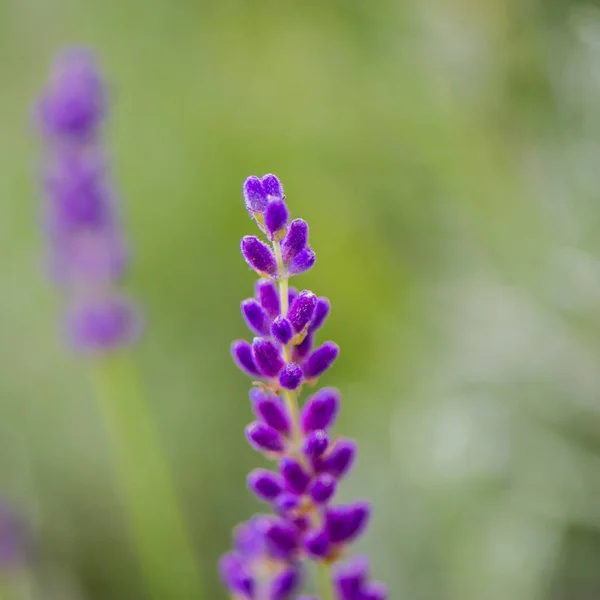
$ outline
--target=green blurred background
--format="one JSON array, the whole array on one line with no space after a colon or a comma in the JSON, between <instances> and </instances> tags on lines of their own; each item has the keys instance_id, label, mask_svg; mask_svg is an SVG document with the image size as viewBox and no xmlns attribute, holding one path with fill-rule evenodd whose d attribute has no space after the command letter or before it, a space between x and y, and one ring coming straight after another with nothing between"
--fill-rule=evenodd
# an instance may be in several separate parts
<instances>
[{"instance_id":1,"label":"green blurred background","mask_svg":"<svg viewBox=\"0 0 600 600\"><path fill-rule=\"evenodd\" d=\"M263 461L245 442L242 429L250 419L247 379L234 368L228 352L232 338L247 336L238 303L252 293L253 278L238 253L239 238L255 230L244 209L240 189L246 175L274 172L282 179L292 213L309 221L317 265L295 283L332 299L332 313L322 335L341 344L341 357L322 382L340 387L345 406L336 430L360 440L361 454L353 475L343 484L342 498L366 497L374 501L374 522L358 549L371 554L375 576L389 583L392 600L589 600L600 598L600 143L600 10L598 3L573 0L306 0L302 2L223 0L0 0L0 490L27 519L36 537L34 572L39 598L63 600L142 599L143 591L128 537L104 430L81 359L65 350L59 335L60 299L45 277L36 169L39 147L30 123L31 104L44 83L52 53L69 43L93 46L111 84L112 113L106 137L134 259L128 288L144 307L147 330L136 356L184 501L209 598L225 598L214 568L219 555L229 547L231 527L261 508L245 489L245 474Z\"/></svg>"}]
</instances>

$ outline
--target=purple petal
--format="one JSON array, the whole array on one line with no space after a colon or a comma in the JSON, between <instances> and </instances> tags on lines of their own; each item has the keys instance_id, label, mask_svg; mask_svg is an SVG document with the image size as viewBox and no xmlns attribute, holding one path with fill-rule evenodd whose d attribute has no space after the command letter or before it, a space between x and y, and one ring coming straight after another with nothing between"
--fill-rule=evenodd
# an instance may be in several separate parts
<instances>
[{"instance_id":1,"label":"purple petal","mask_svg":"<svg viewBox=\"0 0 600 600\"><path fill-rule=\"evenodd\" d=\"M281 372L279 378L279 382L282 387L289 390L294 390L298 388L302 382L303 378L303 373L301 368L297 365L293 363L287 363Z\"/></svg>"},{"instance_id":2,"label":"purple petal","mask_svg":"<svg viewBox=\"0 0 600 600\"><path fill-rule=\"evenodd\" d=\"M350 505L340 505L335 507L331 507L326 511L325 518L325 529L331 542L335 544L347 543L353 540L360 535L366 526L370 515L370 506L365 502L356 502Z\"/></svg>"},{"instance_id":3,"label":"purple petal","mask_svg":"<svg viewBox=\"0 0 600 600\"><path fill-rule=\"evenodd\" d=\"M270 330L270 321L266 312L260 304L254 299L246 299L241 304L241 308L242 314L249 328L257 335L268 335Z\"/></svg>"},{"instance_id":4,"label":"purple petal","mask_svg":"<svg viewBox=\"0 0 600 600\"><path fill-rule=\"evenodd\" d=\"M91 53L82 48L71 48L59 54L53 65L51 80L38 106L38 115L41 126L48 134L78 139L94 136L104 116L106 103L104 86L99 72Z\"/></svg>"},{"instance_id":5,"label":"purple petal","mask_svg":"<svg viewBox=\"0 0 600 600\"><path fill-rule=\"evenodd\" d=\"M235 340L231 347L231 353L238 367L247 374L254 377L260 377L261 375L254 361L252 349L251 345L246 340Z\"/></svg>"},{"instance_id":6,"label":"purple petal","mask_svg":"<svg viewBox=\"0 0 600 600\"><path fill-rule=\"evenodd\" d=\"M272 342L262 338L254 338L252 347L254 360L260 372L267 377L276 377L284 366L284 362L279 351Z\"/></svg>"},{"instance_id":7,"label":"purple petal","mask_svg":"<svg viewBox=\"0 0 600 600\"><path fill-rule=\"evenodd\" d=\"M311 479L311 477L304 469L298 461L289 457L284 457L280 463L280 471L285 483L287 489L291 492L299 495L305 492Z\"/></svg>"},{"instance_id":8,"label":"purple petal","mask_svg":"<svg viewBox=\"0 0 600 600\"><path fill-rule=\"evenodd\" d=\"M339 352L339 347L334 342L326 342L310 354L303 366L304 375L308 379L313 379L318 377L324 373L333 363L337 359Z\"/></svg>"},{"instance_id":9,"label":"purple petal","mask_svg":"<svg viewBox=\"0 0 600 600\"><path fill-rule=\"evenodd\" d=\"M269 247L254 236L243 236L241 243L241 251L244 258L250 267L255 270L260 274L265 275L275 275L277 271L277 266L275 257Z\"/></svg>"},{"instance_id":10,"label":"purple petal","mask_svg":"<svg viewBox=\"0 0 600 600\"><path fill-rule=\"evenodd\" d=\"M288 313L288 318L293 328L296 333L302 332L310 322L313 316L317 302L317 298L315 294L307 290L303 290L298 295L292 304Z\"/></svg>"},{"instance_id":11,"label":"purple petal","mask_svg":"<svg viewBox=\"0 0 600 600\"><path fill-rule=\"evenodd\" d=\"M313 333L320 328L321 328L330 311L330 304L329 300L325 297L319 297L317 302L311 322L309 328L309 332Z\"/></svg>"},{"instance_id":12,"label":"purple petal","mask_svg":"<svg viewBox=\"0 0 600 600\"><path fill-rule=\"evenodd\" d=\"M234 527L233 534L233 544L235 552L245 559L254 559L263 555L265 551L264 536L264 529L265 515L257 515L244 522Z\"/></svg>"},{"instance_id":13,"label":"purple petal","mask_svg":"<svg viewBox=\"0 0 600 600\"><path fill-rule=\"evenodd\" d=\"M291 325L288 319L282 316L277 316L274 320L271 326L271 332L274 338L280 343L286 346L293 337L293 330Z\"/></svg>"},{"instance_id":14,"label":"purple petal","mask_svg":"<svg viewBox=\"0 0 600 600\"><path fill-rule=\"evenodd\" d=\"M362 600L361 591L365 581L369 578L369 569L367 560L363 557L355 557L343 565L337 567L333 573L333 578L340 600Z\"/></svg>"},{"instance_id":15,"label":"purple petal","mask_svg":"<svg viewBox=\"0 0 600 600\"><path fill-rule=\"evenodd\" d=\"M255 176L249 176L244 182L242 190L246 206L250 211L255 212L263 213L267 206L268 201L267 198L267 194L260 179Z\"/></svg>"},{"instance_id":16,"label":"purple petal","mask_svg":"<svg viewBox=\"0 0 600 600\"><path fill-rule=\"evenodd\" d=\"M288 306L292 305L298 293L297 289L292 286L291 285L288 289Z\"/></svg>"},{"instance_id":17,"label":"purple petal","mask_svg":"<svg viewBox=\"0 0 600 600\"><path fill-rule=\"evenodd\" d=\"M100 299L72 308L67 316L67 329L70 342L78 349L91 352L101 352L114 350L120 347L130 345L138 336L140 329L139 319L137 313L129 301L121 297Z\"/></svg>"},{"instance_id":18,"label":"purple petal","mask_svg":"<svg viewBox=\"0 0 600 600\"><path fill-rule=\"evenodd\" d=\"M298 547L298 533L296 528L291 524L279 518L273 518L265 533L265 539L269 548L274 555L285 559L289 559Z\"/></svg>"},{"instance_id":19,"label":"purple petal","mask_svg":"<svg viewBox=\"0 0 600 600\"><path fill-rule=\"evenodd\" d=\"M303 542L304 547L309 555L316 558L324 558L329 554L331 547L328 536L327 536L326 532L318 530L313 530L304 535Z\"/></svg>"},{"instance_id":20,"label":"purple petal","mask_svg":"<svg viewBox=\"0 0 600 600\"><path fill-rule=\"evenodd\" d=\"M338 414L341 400L340 394L337 389L331 387L327 387L320 390L308 399L301 412L301 423L303 432L307 433L316 430L326 430L333 425Z\"/></svg>"},{"instance_id":21,"label":"purple petal","mask_svg":"<svg viewBox=\"0 0 600 600\"><path fill-rule=\"evenodd\" d=\"M265 224L269 233L271 234L271 239L278 233L282 231L286 227L288 218L288 210L284 200L275 200L268 203L265 215Z\"/></svg>"},{"instance_id":22,"label":"purple petal","mask_svg":"<svg viewBox=\"0 0 600 600\"><path fill-rule=\"evenodd\" d=\"M357 445L354 441L344 438L338 438L330 449L326 456L321 458L320 466L319 470L330 474L337 479L341 478L349 472L355 460L357 449Z\"/></svg>"},{"instance_id":23,"label":"purple petal","mask_svg":"<svg viewBox=\"0 0 600 600\"><path fill-rule=\"evenodd\" d=\"M309 332L301 343L297 345L292 347L292 359L297 363L301 364L312 349L314 341L313 335Z\"/></svg>"},{"instance_id":24,"label":"purple petal","mask_svg":"<svg viewBox=\"0 0 600 600\"><path fill-rule=\"evenodd\" d=\"M299 572L295 569L291 568L287 568L273 578L268 595L268 600L287 600L292 595L299 585L300 579Z\"/></svg>"},{"instance_id":25,"label":"purple petal","mask_svg":"<svg viewBox=\"0 0 600 600\"><path fill-rule=\"evenodd\" d=\"M291 433L291 422L286 407L280 399L274 396L269 396L265 395L266 396L253 403L253 410L257 417L270 427L286 436Z\"/></svg>"},{"instance_id":26,"label":"purple petal","mask_svg":"<svg viewBox=\"0 0 600 600\"><path fill-rule=\"evenodd\" d=\"M250 574L244 565L236 555L232 553L227 553L220 558L219 565L219 572L222 580L231 593L236 594L240 594L245 598L249 599L253 597L254 586L254 582Z\"/></svg>"},{"instance_id":27,"label":"purple petal","mask_svg":"<svg viewBox=\"0 0 600 600\"><path fill-rule=\"evenodd\" d=\"M267 313L272 320L279 315L280 311L279 295L276 284L272 280L259 279L256 284L255 289L255 294L256 298Z\"/></svg>"},{"instance_id":28,"label":"purple petal","mask_svg":"<svg viewBox=\"0 0 600 600\"><path fill-rule=\"evenodd\" d=\"M306 249L308 240L308 225L303 219L295 219L290 224L286 235L281 244L282 256L283 260L286 265L290 263L293 259Z\"/></svg>"},{"instance_id":29,"label":"purple petal","mask_svg":"<svg viewBox=\"0 0 600 600\"><path fill-rule=\"evenodd\" d=\"M266 194L271 198L268 199L283 199L284 197L283 188L278 178L273 174L265 174L261 179L263 188Z\"/></svg>"},{"instance_id":30,"label":"purple petal","mask_svg":"<svg viewBox=\"0 0 600 600\"><path fill-rule=\"evenodd\" d=\"M388 596L388 588L383 583L379 582L369 582L364 585L361 594L361 600L387 600Z\"/></svg>"},{"instance_id":31,"label":"purple petal","mask_svg":"<svg viewBox=\"0 0 600 600\"><path fill-rule=\"evenodd\" d=\"M277 474L264 469L255 469L248 475L247 482L249 489L261 499L271 503L275 499L283 492L284 483L283 479Z\"/></svg>"},{"instance_id":32,"label":"purple petal","mask_svg":"<svg viewBox=\"0 0 600 600\"><path fill-rule=\"evenodd\" d=\"M335 493L336 489L336 479L330 475L325 473L320 475L310 484L309 493L311 498L315 504L323 504L329 501Z\"/></svg>"},{"instance_id":33,"label":"purple petal","mask_svg":"<svg viewBox=\"0 0 600 600\"><path fill-rule=\"evenodd\" d=\"M300 274L312 268L316 260L316 256L313 250L309 248L306 248L298 254L288 265L287 269L288 275L292 276Z\"/></svg>"},{"instance_id":34,"label":"purple petal","mask_svg":"<svg viewBox=\"0 0 600 600\"><path fill-rule=\"evenodd\" d=\"M290 512L294 511L296 509L300 506L300 498L296 495L291 493L285 492L278 496L275 502L275 507L277 511L283 516L288 516Z\"/></svg>"},{"instance_id":35,"label":"purple petal","mask_svg":"<svg viewBox=\"0 0 600 600\"><path fill-rule=\"evenodd\" d=\"M246 436L252 446L259 451L270 452L280 452L284 450L285 446L285 441L281 434L275 430L261 422L254 422L246 427Z\"/></svg>"},{"instance_id":36,"label":"purple petal","mask_svg":"<svg viewBox=\"0 0 600 600\"><path fill-rule=\"evenodd\" d=\"M304 455L312 459L320 457L326 450L329 444L329 440L326 431L322 430L316 430L309 433L304 440L302 446L302 451Z\"/></svg>"}]
</instances>

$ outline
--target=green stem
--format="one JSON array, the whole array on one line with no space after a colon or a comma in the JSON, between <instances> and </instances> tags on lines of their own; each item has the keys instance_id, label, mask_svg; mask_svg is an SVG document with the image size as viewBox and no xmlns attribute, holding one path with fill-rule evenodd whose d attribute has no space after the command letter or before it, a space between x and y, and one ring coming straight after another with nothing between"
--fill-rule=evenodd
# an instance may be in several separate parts
<instances>
[{"instance_id":1,"label":"green stem","mask_svg":"<svg viewBox=\"0 0 600 600\"><path fill-rule=\"evenodd\" d=\"M112 446L124 506L131 529L131 534L141 571L149 596L156 600L171 598L179 600L201 599L200 579L196 562L162 446L148 405L131 358L125 353L116 353L94 360L91 366L91 374L98 402L103 413Z\"/></svg>"},{"instance_id":2,"label":"green stem","mask_svg":"<svg viewBox=\"0 0 600 600\"><path fill-rule=\"evenodd\" d=\"M335 600L334 591L332 585L330 568L327 564L321 563L317 566L319 573L320 586L322 600Z\"/></svg>"},{"instance_id":3,"label":"green stem","mask_svg":"<svg viewBox=\"0 0 600 600\"><path fill-rule=\"evenodd\" d=\"M281 251L281 246L279 241L274 241L273 245L278 267L278 272L280 275L278 282L280 305L280 312L282 316L287 316L289 307L288 290L288 276L281 277L281 274L285 273L285 266L283 262ZM299 408L297 394L287 390L283 390L282 393L291 418L293 431L293 438L297 448L299 448L300 442L299 413ZM290 350L289 345L283 346L283 357L286 363L290 361Z\"/></svg>"}]
</instances>

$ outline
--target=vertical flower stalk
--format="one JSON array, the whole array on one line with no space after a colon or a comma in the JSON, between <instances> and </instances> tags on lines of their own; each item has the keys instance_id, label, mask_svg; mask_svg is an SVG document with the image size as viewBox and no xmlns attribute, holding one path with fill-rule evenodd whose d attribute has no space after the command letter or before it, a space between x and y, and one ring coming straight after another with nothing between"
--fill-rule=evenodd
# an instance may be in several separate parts
<instances>
[{"instance_id":1,"label":"vertical flower stalk","mask_svg":"<svg viewBox=\"0 0 600 600\"><path fill-rule=\"evenodd\" d=\"M242 600L289 600L301 588L303 565L307 560L318 563L321 574L321 593L324 600L387 600L387 589L383 584L371 581L367 559L358 556L344 562L350 546L365 531L371 512L369 503L360 500L345 504L334 503L337 485L350 471L356 458L357 444L348 438L332 436L331 431L340 409L341 395L335 388L321 388L307 398L300 409L299 399L304 386L317 387L319 377L329 369L338 357L339 349L331 340L316 346L316 338L330 311L330 301L309 291L289 287L289 279L310 269L315 264L315 254L308 244L308 225L301 218L290 221L282 187L276 176L268 174L260 178L253 176L244 181L243 193L247 209L268 242L246 235L241 241L241 252L246 262L259 276L254 295L241 303L242 315L254 337L253 341L237 340L232 344L232 355L239 368L254 380L250 395L251 405L256 418L246 429L246 436L251 446L274 462L275 470L257 469L248 474L247 487L272 509L272 514L255 516L235 529L233 551L224 555L220 563L220 575L234 598Z\"/></svg>"},{"instance_id":2,"label":"vertical flower stalk","mask_svg":"<svg viewBox=\"0 0 600 600\"><path fill-rule=\"evenodd\" d=\"M133 363L127 351L140 332L138 311L120 288L129 261L121 229L114 191L110 185L106 160L101 141L102 126L107 112L107 96L104 83L92 55L84 49L68 49L57 56L51 70L50 78L37 106L36 119L44 144L42 167L42 185L45 193L44 216L50 272L64 299L64 328L68 342L76 351L88 355L92 382L107 424L132 534L140 565L150 596L159 600L167 598L200 598L200 588L196 564L162 447Z\"/></svg>"}]
</instances>

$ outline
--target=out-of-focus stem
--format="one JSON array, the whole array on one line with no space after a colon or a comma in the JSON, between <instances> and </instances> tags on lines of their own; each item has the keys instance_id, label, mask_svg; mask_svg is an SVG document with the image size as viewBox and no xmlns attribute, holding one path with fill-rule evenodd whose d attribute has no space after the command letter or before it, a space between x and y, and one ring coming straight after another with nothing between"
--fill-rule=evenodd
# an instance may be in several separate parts
<instances>
[{"instance_id":1,"label":"out-of-focus stem","mask_svg":"<svg viewBox=\"0 0 600 600\"><path fill-rule=\"evenodd\" d=\"M132 539L149 597L155 600L175 599L196 600L201 599L201 583L197 565L164 452L134 365L129 355L123 351L96 358L91 365L91 374L98 402L103 413L111 443L125 511L130 525Z\"/></svg>"}]
</instances>

